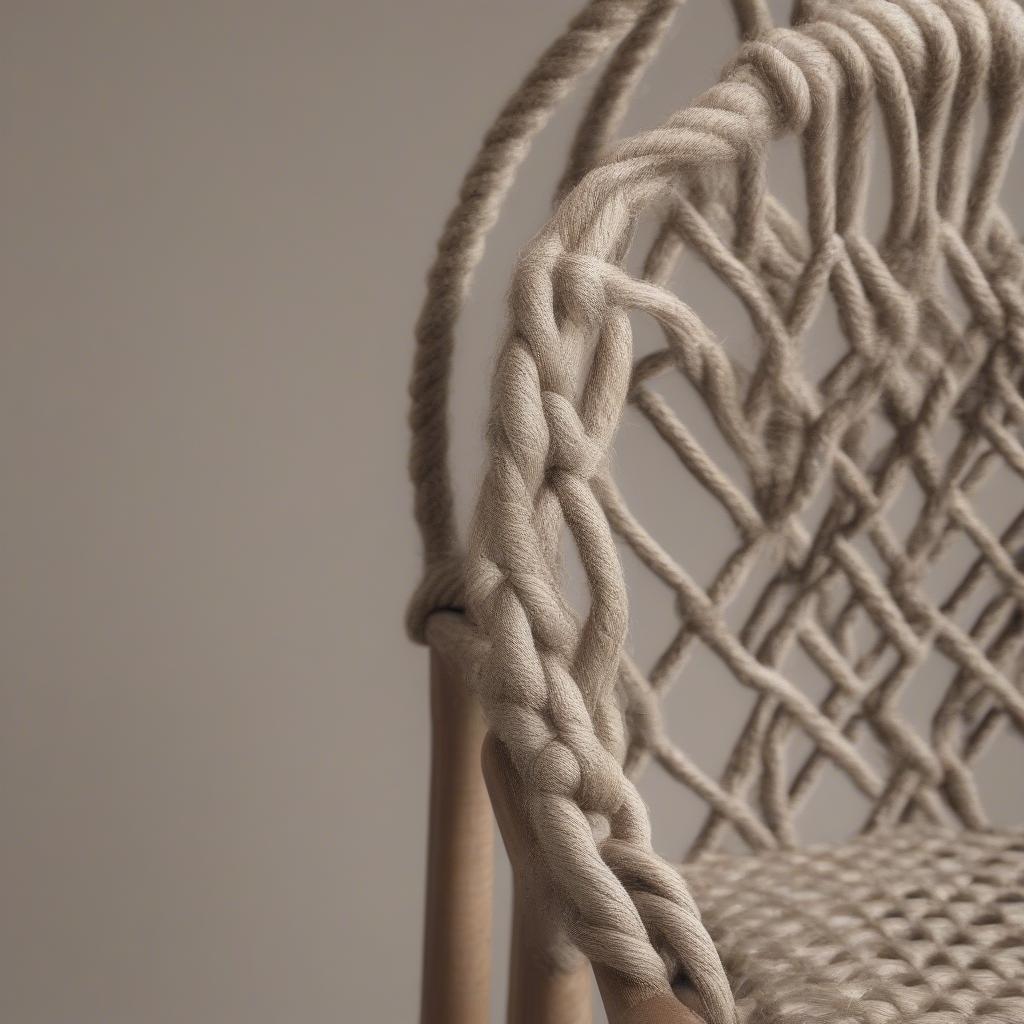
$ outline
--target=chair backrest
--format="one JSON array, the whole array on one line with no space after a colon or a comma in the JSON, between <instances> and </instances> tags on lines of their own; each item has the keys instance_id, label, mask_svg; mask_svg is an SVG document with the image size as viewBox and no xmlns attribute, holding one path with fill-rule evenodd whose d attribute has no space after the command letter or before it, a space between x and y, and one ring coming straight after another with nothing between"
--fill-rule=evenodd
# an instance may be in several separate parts
<instances>
[{"instance_id":1,"label":"chair backrest","mask_svg":"<svg viewBox=\"0 0 1024 1024\"><path fill-rule=\"evenodd\" d=\"M741 5L748 40L716 86L660 127L602 153L621 102L614 77L577 143L569 183L595 161L518 261L510 294L508 331L495 375L489 456L465 573L451 534L428 547L431 568L413 615L418 624L432 607L463 606L486 643L478 686L487 717L517 764L540 862L563 902L571 936L588 955L654 987L665 982L665 962L692 977L713 1020L733 1013L724 976L684 885L652 849L646 809L629 776L649 757L708 805L692 856L715 848L730 831L754 850L797 842L797 811L822 773L840 771L862 797L865 830L918 819L981 828L988 823L973 765L1004 725L1024 734L1022 689L1024 504L983 498L994 477L1023 478L1024 250L998 202L1024 101L1024 16L1013 0L824 0L800 4L793 29L769 29L761 5ZM609 457L627 406L635 409L732 528L734 543L702 578L642 524ZM718 778L672 742L658 702L698 649L709 651L755 697ZM670 285L675 261L686 252L699 259L745 310L755 343L741 361ZM625 568L645 567L664 583L679 612L667 644L650 665L639 666L625 645L630 623ZM588 8L603 41L627 31L620 53L624 95L671 4ZM807 212L795 218L767 189L771 143L788 134L800 139ZM864 223L876 116L891 159L891 211L878 239ZM674 370L689 382L712 429L694 430L665 392ZM560 553L567 533L578 555L589 599L578 613L566 595ZM825 367L813 344L825 306L833 308L840 346ZM420 522L450 521L450 502L420 479ZM914 725L904 700L913 687L927 687L934 710L927 730ZM633 335L644 318L657 323L664 343L637 358ZM578 42L559 57L574 72L594 55ZM650 250L636 259L644 219L656 221ZM692 534L709 528L677 508L678 527ZM954 548L968 553L954 581L946 558ZM447 366L425 360L419 373L445 375ZM417 423L436 409L419 401Z\"/></svg>"}]
</instances>

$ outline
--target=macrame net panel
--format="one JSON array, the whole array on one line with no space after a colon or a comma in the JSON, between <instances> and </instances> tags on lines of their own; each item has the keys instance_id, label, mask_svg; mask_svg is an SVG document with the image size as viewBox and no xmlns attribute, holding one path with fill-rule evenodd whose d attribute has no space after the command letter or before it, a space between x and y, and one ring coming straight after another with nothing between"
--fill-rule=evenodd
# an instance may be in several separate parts
<instances>
[{"instance_id":1,"label":"macrame net panel","mask_svg":"<svg viewBox=\"0 0 1024 1024\"><path fill-rule=\"evenodd\" d=\"M986 125L992 97L983 67L958 80L959 66L921 69L881 104L875 81L886 69L860 67L864 80L846 83L803 126L807 207L792 213L766 189L751 202L785 143L715 182L690 183L640 226L638 239L652 240L640 255L634 249L622 262L638 283L677 288L656 340L635 360L629 406L609 469L593 485L619 541L633 612L633 659L623 674L631 769L649 758L711 807L690 856L719 847L732 834L754 850L801 839L796 821L820 779L844 810L833 826L850 832L912 820L957 823L974 829L990 825L975 767L1004 735L998 763L1023 777L1019 551L1023 551L1020 249L999 208L989 208L984 233L966 223L972 193L1013 126L1004 108ZM704 705L730 707L713 689L730 675L746 686L730 708L745 718L725 761L722 723ZM871 23L836 8L810 31L824 49L850 29L864 41ZM916 112L914 90L932 90L951 105L949 120ZM663 587L669 614L655 610L651 586L639 578L650 572ZM727 320L733 336L725 337L701 317L702 304ZM673 715L664 711L665 694L678 687L671 701L688 741L676 742ZM656 332L630 311L637 349ZM737 225L737 194L745 188L745 225ZM700 767L695 750L704 745L715 771ZM682 352L704 345L714 360ZM718 303L702 302L701 291L717 291Z\"/></svg>"},{"instance_id":2,"label":"macrame net panel","mask_svg":"<svg viewBox=\"0 0 1024 1024\"><path fill-rule=\"evenodd\" d=\"M644 257L625 258L638 284L677 289L654 330L631 310L635 346L652 339L634 365L627 412L610 466L593 485L619 543L631 597L632 658L621 676L633 769L648 757L710 807L689 853L693 857L737 838L753 850L798 842L800 813L821 783L825 796L806 817L812 827L826 816L833 835L919 820L980 829L992 824L977 779L985 757L995 755L1003 795L1008 777L1024 778L1021 678L1024 512L1021 378L1020 247L1000 209L991 206L983 227L969 220L1015 121L979 66L969 81L935 59L881 102L873 81L823 102L802 130L807 207L792 214L766 190L750 201L777 152L741 167L730 180L681 189L637 236L654 237ZM869 41L870 25L835 6L810 31L826 48L845 32ZM915 109L915 88L950 104L949 119ZM706 707L731 709L739 736L722 760L724 723ZM867 216L887 191L892 199L886 221L872 234ZM734 333L725 337L700 316L709 304ZM733 701L722 696L730 676L746 686ZM881 57L869 73L876 80L885 70ZM745 225L735 217L742 188Z\"/></svg>"}]
</instances>

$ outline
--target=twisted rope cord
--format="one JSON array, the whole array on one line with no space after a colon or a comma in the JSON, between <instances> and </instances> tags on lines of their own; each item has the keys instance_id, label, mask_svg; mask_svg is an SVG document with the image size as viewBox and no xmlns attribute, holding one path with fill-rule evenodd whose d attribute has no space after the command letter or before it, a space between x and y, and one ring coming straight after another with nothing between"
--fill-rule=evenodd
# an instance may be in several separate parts
<instances>
[{"instance_id":1,"label":"twisted rope cord","mask_svg":"<svg viewBox=\"0 0 1024 1024\"><path fill-rule=\"evenodd\" d=\"M642 0L593 0L543 55L499 114L462 182L458 202L448 218L437 246L437 255L427 277L427 294L415 328L416 347L410 384L412 440L409 463L415 494L414 512L423 543L424 577L410 604L406 622L413 638L423 643L426 619L433 611L462 608L462 572L448 454L448 394L456 324L487 235L496 220L503 201L532 142L573 86L620 38L628 41L617 63L619 87L627 94L645 60L650 58L679 1L646 3ZM595 136L616 118L615 99L597 94L590 118ZM579 173L591 155L578 144L573 173ZM649 24L653 29L648 33L637 28ZM633 28L640 36L626 36Z\"/></svg>"},{"instance_id":2,"label":"twisted rope cord","mask_svg":"<svg viewBox=\"0 0 1024 1024\"><path fill-rule=\"evenodd\" d=\"M943 471L928 437L965 395L949 364L1014 397L1018 386L999 370L999 352L1020 351L1020 247L994 205L1021 109L1021 18L1012 4L862 0L843 5L804 4L803 15L819 19L801 30L768 33L745 47L722 83L661 128L626 142L572 192L519 262L510 301L510 330L495 379L490 468L474 525L468 606L491 643L481 694L491 722L515 758L545 865L561 885L571 916L569 931L587 954L655 988L667 985L662 959L691 975L713 1019L731 1019L733 1009L717 956L688 896L652 851L644 806L620 768L617 682L633 727L639 719L651 731L639 738L713 805L704 843L726 817L762 846L769 838L736 800L761 754L762 806L772 839L790 843L793 806L821 761L810 760L787 792L780 747L794 721L875 801L875 824L915 810L939 816L938 786L962 814L973 813L946 772L963 761L947 742L940 759L894 713L893 696L933 643L961 667L943 717L984 695L1021 727L1024 701L998 667L1013 645L1006 629L983 651L997 613L986 612L968 635L949 617L974 584L937 609L916 587L921 567L938 555L953 526L972 537L988 570L1020 601L1022 579L1013 561L966 501L985 470L976 435L965 437ZM615 529L679 595L688 635L697 635L762 696L720 785L712 784L662 741L644 683L623 652L627 597L611 530ZM635 399L697 477L723 498L746 544L705 595L629 515L604 466L626 397ZM766 346L745 396L731 365L693 312L658 285L633 280L618 269L638 213L665 197L675 204L676 231L736 288ZM751 475L753 504L721 475L643 381L676 364L701 391L719 427ZM719 609L745 575L745 563L770 535L784 536L795 591L767 632L762 628L777 592L771 584L736 642ZM883 107L893 160L894 212L877 252L862 235L864 111L873 93ZM771 137L787 128L803 134L808 172L809 254L764 190L764 151ZM815 395L796 368L794 341L811 321L828 287L836 298L852 350ZM679 202L674 187L716 166L738 166L734 257L702 219L716 202ZM553 552L564 520L579 549L593 601L580 627L561 596ZM878 652L852 665L847 626L853 606L864 609L899 656L897 666L871 687L864 682ZM947 260L977 321L975 353L955 353L956 331L934 282L939 258ZM968 180L967 133L949 117L975 103L989 66L983 34L992 45L989 134L977 172ZM798 639L835 685L820 711L775 668ZM848 701L897 755L894 773L883 784L850 742L852 717L836 725ZM929 497L904 551L882 514L908 472ZM670 342L669 353L633 368L628 313L639 310L660 321ZM877 406L906 434L875 466L862 449L864 416ZM814 537L794 522L829 471L838 497ZM1003 420L981 412L984 432L1013 468L1024 463ZM889 569L884 582L846 538L858 530L870 537ZM852 595L827 628L815 617L840 577ZM655 244L667 263L674 247L662 232ZM608 838L596 835L588 815L607 821ZM1005 401L1005 423L1021 424L1012 401ZM838 144L853 147L850 160L837 161ZM922 366L933 371L926 389L916 378Z\"/></svg>"},{"instance_id":3,"label":"twisted rope cord","mask_svg":"<svg viewBox=\"0 0 1024 1024\"><path fill-rule=\"evenodd\" d=\"M493 725L516 759L547 867L559 876L579 917L569 928L585 953L655 988L667 986L663 963L650 943L653 938L693 979L713 1020L732 1019L732 1002L718 958L683 887L668 881L677 877L652 852L643 803L597 734L592 715L610 705L626 624L625 590L608 527L589 484L603 460L625 398L631 374L628 319L612 302L638 298L611 294L617 279L584 279L617 250L633 212L621 198L620 185L634 184L633 202L653 198L658 171L676 173L686 158L708 162L734 160L739 132L764 144L775 127L774 111L762 91L739 74L706 95L699 107L721 113L715 135L685 111L660 131L626 144L563 202L554 222L522 257L513 288L510 336L497 370L491 466L481 500L470 585L470 607L492 641L482 697ZM555 505L575 535L594 599L579 638L563 607L555 577L547 561ZM584 339L600 320L601 330L579 411L574 403ZM799 90L800 82L787 65L758 49L774 86ZM585 812L604 815L611 835L598 846ZM560 284L564 321L556 323L553 291ZM714 372L713 350L707 350L698 371ZM718 383L729 405L728 378L719 365ZM658 158L675 160L659 169Z\"/></svg>"},{"instance_id":4,"label":"twisted rope cord","mask_svg":"<svg viewBox=\"0 0 1024 1024\"><path fill-rule=\"evenodd\" d=\"M659 47L682 0L592 0L542 56L493 122L461 184L458 202L446 220L427 279L427 293L415 327L415 350L409 390L411 401L409 420L412 433L409 468L414 488L414 512L422 540L424 573L407 612L407 629L414 640L425 643L426 619L435 611L461 610L464 603L462 582L463 562L459 544L448 454L448 394L457 322L488 234L498 218L501 206L534 139L577 82L617 43L616 51L596 89L573 145L568 164L556 194L560 199L605 152L628 105L633 91ZM731 0L738 24L745 34L772 24L764 0Z\"/></svg>"}]
</instances>

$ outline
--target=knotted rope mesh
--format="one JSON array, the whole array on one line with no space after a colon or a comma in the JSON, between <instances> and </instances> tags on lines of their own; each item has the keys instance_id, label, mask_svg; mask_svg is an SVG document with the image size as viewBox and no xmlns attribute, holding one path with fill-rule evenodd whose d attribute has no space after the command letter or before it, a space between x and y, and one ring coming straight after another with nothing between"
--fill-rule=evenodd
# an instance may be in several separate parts
<instances>
[{"instance_id":1,"label":"knotted rope mesh","mask_svg":"<svg viewBox=\"0 0 1024 1024\"><path fill-rule=\"evenodd\" d=\"M431 610L462 607L486 644L477 681L485 713L517 765L539 860L561 904L569 935L587 955L658 991L680 971L693 980L711 1021L734 1020L735 1009L717 952L679 875L653 851L646 808L630 776L650 756L709 807L691 855L713 852L730 829L756 851L797 843L796 814L825 767L842 770L869 805L865 831L912 821L984 828L988 822L972 766L1006 724L1024 734L1024 694L1021 690L1024 511L993 527L973 499L994 470L1023 477L1024 250L998 202L1024 100L1024 18L1013 0L838 0L798 5L793 29L772 29L762 4L737 4L745 42L717 85L659 127L606 149L629 96L671 16L674 3L594 3L551 49L492 129L443 238L420 328L414 394L413 472L429 570L409 616L414 635L422 636ZM617 48L576 139L557 211L518 260L509 297L509 326L494 378L488 466L466 561L458 553L447 473L444 413L454 320L485 233L529 139L573 80L614 43ZM736 541L709 582L701 583L642 525L615 478L610 450L628 402L733 523ZM719 778L703 770L672 741L658 702L701 644L757 697ZM759 345L753 367L742 369L692 307L668 286L681 253L695 254L743 306ZM623 561L625 550L667 586L679 612L673 636L645 673L626 649L629 615ZM767 189L770 143L788 133L800 138L807 209L795 217ZM865 227L872 120L878 113L891 166L892 214L877 241ZM668 373L681 373L700 396L730 458L728 466L701 442L657 388ZM928 732L915 729L899 703L933 651L952 665ZM821 377L810 373L803 353L824 304L834 306L844 349ZM973 550L965 575L940 598L926 586L930 570L956 540ZM578 614L565 595L560 552L567 532L585 575L590 604ZM657 322L664 345L636 359L632 335L638 317ZM824 698L812 699L797 683L791 664L799 654L826 682ZM908 487L922 495L909 529L896 531L889 513ZM636 275L628 269L642 219L655 217L654 241ZM756 589L738 626L726 616L747 583ZM887 755L879 764L857 742L865 734ZM786 760L798 739L808 750L795 765Z\"/></svg>"}]
</instances>

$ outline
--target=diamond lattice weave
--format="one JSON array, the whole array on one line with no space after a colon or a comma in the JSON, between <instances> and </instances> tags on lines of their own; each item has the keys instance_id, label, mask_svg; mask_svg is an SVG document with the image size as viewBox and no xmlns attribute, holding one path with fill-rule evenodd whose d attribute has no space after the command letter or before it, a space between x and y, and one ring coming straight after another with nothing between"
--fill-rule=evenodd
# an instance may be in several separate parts
<instances>
[{"instance_id":1,"label":"diamond lattice weave","mask_svg":"<svg viewBox=\"0 0 1024 1024\"><path fill-rule=\"evenodd\" d=\"M634 757L649 750L664 769L705 798L712 811L693 853L715 847L728 823L754 848L795 843L797 810L826 765L844 771L870 807L861 827L876 828L916 816L981 828L989 821L971 767L1003 724L1024 725L1020 678L1023 512L974 501L992 477L1019 476L1024 468L1020 387L1022 341L1021 250L1017 237L994 210L981 241L949 202L932 209L916 191L917 212L895 203L883 240L873 243L834 186L845 175L868 187L863 155L845 137L869 116L870 92L846 97L845 117L834 139L813 123L834 125L840 106L820 100L804 131L810 211L830 210L832 223L817 239L765 193L676 195L644 264L644 281L630 279L609 266L596 274L624 309L656 318L668 345L635 363L628 399L675 454L690 483L711 495L735 530L735 543L705 583L631 511L628 496L609 472L598 472L592 486L614 533L669 590L679 610L679 626L646 673L627 661L622 673ZM672 682L685 686L687 660L698 645L706 646L740 682L761 695L719 780L700 770L672 740L654 702ZM681 252L701 258L749 314L758 346L753 367L743 370L686 301L666 288ZM703 441L659 390L660 378L679 372L692 384L720 438ZM809 373L807 353L822 342L811 322L825 304L832 305L846 345L820 377ZM941 690L926 734L906 717L900 695L917 686ZM936 586L933 571L955 543L970 552L960 576ZM920 496L909 523L894 527L894 509L909 491ZM730 606L751 586L758 588L740 622L729 622ZM870 762L857 740L865 733L888 755L880 766ZM908 89L901 115L921 133L937 132L915 115ZM780 36L779 50L809 61L807 43ZM799 737L814 747L797 765L785 763ZM805 693L811 675L826 686L826 697L813 703ZM743 238L745 205L757 207L752 237ZM938 162L941 138L917 143ZM925 661L935 653L943 659L940 673Z\"/></svg>"},{"instance_id":2,"label":"diamond lattice weave","mask_svg":"<svg viewBox=\"0 0 1024 1024\"><path fill-rule=\"evenodd\" d=\"M774 852L753 857L712 856L684 870L724 961L744 1024L882 1024L947 1024L974 1021L1005 1024L1024 1021L1024 833L957 833L903 827L880 837L863 837L841 847Z\"/></svg>"}]
</instances>

